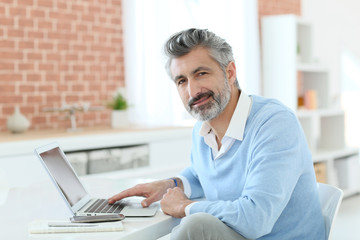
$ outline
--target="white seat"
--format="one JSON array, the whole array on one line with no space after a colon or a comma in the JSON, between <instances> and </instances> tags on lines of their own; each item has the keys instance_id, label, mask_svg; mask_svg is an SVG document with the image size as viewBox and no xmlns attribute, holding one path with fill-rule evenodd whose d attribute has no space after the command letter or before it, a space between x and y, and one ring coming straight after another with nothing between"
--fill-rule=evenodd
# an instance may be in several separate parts
<instances>
[{"instance_id":1,"label":"white seat","mask_svg":"<svg viewBox=\"0 0 360 240\"><path fill-rule=\"evenodd\" d=\"M334 220L338 212L344 194L342 190L336 187L327 184L319 183L318 182L318 186L320 202L323 216L324 216L326 231L326 239L330 239L331 235L332 225L333 227Z\"/></svg>"}]
</instances>

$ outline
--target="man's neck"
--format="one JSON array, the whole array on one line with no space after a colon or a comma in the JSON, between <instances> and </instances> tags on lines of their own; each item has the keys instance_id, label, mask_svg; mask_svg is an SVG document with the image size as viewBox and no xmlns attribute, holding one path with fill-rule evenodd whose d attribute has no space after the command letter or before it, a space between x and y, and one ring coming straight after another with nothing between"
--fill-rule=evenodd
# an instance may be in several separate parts
<instances>
[{"instance_id":1,"label":"man's neck","mask_svg":"<svg viewBox=\"0 0 360 240\"><path fill-rule=\"evenodd\" d=\"M209 121L208 122L208 123L215 135L218 146L218 151L221 147L221 142L227 130L234 112L237 105L238 100L241 93L241 91L236 88L233 88L231 94L230 100L228 104L222 113L221 113L215 118Z\"/></svg>"}]
</instances>

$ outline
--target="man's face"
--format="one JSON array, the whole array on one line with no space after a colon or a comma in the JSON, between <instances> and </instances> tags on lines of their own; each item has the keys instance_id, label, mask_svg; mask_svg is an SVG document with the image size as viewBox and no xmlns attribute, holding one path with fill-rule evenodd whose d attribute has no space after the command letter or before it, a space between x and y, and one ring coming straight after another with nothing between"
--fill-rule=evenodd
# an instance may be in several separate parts
<instances>
[{"instance_id":1,"label":"man's face","mask_svg":"<svg viewBox=\"0 0 360 240\"><path fill-rule=\"evenodd\" d=\"M187 111L196 119L202 121L208 121L218 116L226 107L230 99L231 89L227 78L219 65L209 54L207 49L200 47L181 57L172 60L170 67L172 77L176 85L182 101Z\"/></svg>"}]
</instances>

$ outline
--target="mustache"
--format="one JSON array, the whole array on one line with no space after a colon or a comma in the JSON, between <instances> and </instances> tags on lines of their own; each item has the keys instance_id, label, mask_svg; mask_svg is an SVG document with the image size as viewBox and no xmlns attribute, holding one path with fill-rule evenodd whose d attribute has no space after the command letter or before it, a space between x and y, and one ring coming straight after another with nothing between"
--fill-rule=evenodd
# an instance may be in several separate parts
<instances>
[{"instance_id":1,"label":"mustache","mask_svg":"<svg viewBox=\"0 0 360 240\"><path fill-rule=\"evenodd\" d=\"M195 97L191 98L188 103L188 105L191 109L191 107L196 101L200 100L200 99L205 97L206 98L212 97L214 96L214 92L212 91L207 91L209 92L205 92L200 94Z\"/></svg>"}]
</instances>

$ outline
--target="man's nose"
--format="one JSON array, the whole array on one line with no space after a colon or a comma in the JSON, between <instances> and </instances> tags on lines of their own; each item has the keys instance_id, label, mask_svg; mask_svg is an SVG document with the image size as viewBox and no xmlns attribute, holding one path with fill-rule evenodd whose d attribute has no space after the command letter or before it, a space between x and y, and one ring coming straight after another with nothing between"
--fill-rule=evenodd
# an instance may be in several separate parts
<instances>
[{"instance_id":1,"label":"man's nose","mask_svg":"<svg viewBox=\"0 0 360 240\"><path fill-rule=\"evenodd\" d=\"M196 97L200 92L201 94L201 87L197 81L193 79L189 79L188 82L188 92L190 97Z\"/></svg>"}]
</instances>

